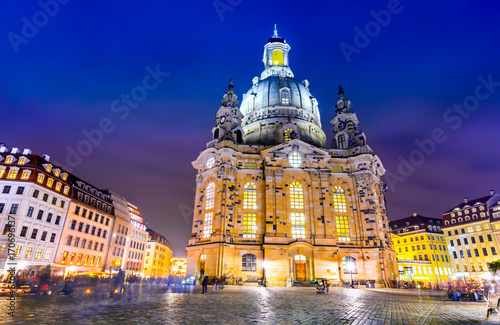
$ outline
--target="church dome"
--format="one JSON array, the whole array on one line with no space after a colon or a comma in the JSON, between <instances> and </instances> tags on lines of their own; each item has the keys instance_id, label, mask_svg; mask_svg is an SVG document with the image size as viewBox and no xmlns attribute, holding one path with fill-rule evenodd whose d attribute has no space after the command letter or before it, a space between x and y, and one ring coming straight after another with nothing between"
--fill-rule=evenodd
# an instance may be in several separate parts
<instances>
[{"instance_id":1,"label":"church dome","mask_svg":"<svg viewBox=\"0 0 500 325\"><path fill-rule=\"evenodd\" d=\"M242 125L244 132L243 139L244 143L249 144L274 145L294 139L298 139L319 147L324 147L327 138L322 130L317 100L312 95L309 90L309 82L305 80L301 82L295 79L289 65L289 53L290 47L283 38L279 37L276 28L274 34L265 46L263 60L265 68L260 77L253 78L253 87L244 94L240 109L243 116Z\"/></svg>"}]
</instances>

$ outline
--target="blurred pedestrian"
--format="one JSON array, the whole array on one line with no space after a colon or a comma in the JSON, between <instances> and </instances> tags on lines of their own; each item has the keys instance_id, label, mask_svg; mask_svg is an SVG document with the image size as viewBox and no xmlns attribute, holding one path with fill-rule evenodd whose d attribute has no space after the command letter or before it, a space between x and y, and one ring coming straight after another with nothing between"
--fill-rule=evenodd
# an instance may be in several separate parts
<instances>
[{"instance_id":1,"label":"blurred pedestrian","mask_svg":"<svg viewBox=\"0 0 500 325\"><path fill-rule=\"evenodd\" d=\"M224 289L225 277L223 274L220 279L220 288L223 289Z\"/></svg>"},{"instance_id":2,"label":"blurred pedestrian","mask_svg":"<svg viewBox=\"0 0 500 325\"><path fill-rule=\"evenodd\" d=\"M202 280L202 286L203 292L201 293L206 294L207 294L209 280L208 275L205 275Z\"/></svg>"},{"instance_id":3,"label":"blurred pedestrian","mask_svg":"<svg viewBox=\"0 0 500 325\"><path fill-rule=\"evenodd\" d=\"M44 288L47 284L47 289L50 282L51 274L51 267L52 266L48 265L46 267L39 272L39 278L38 287L36 292L36 296L39 296L44 290Z\"/></svg>"},{"instance_id":4,"label":"blurred pedestrian","mask_svg":"<svg viewBox=\"0 0 500 325\"><path fill-rule=\"evenodd\" d=\"M213 292L216 292L217 291L217 287L219 282L219 280L218 276L215 276L214 279Z\"/></svg>"}]
</instances>

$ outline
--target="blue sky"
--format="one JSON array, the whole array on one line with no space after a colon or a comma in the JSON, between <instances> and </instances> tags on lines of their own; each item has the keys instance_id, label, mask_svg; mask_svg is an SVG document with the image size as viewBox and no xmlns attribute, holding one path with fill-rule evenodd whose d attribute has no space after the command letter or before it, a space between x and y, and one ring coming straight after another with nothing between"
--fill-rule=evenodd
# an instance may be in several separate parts
<instances>
[{"instance_id":1,"label":"blue sky","mask_svg":"<svg viewBox=\"0 0 500 325\"><path fill-rule=\"evenodd\" d=\"M178 255L185 255L184 247L191 232L189 209L192 205L195 171L190 165L210 139L220 101L230 78L234 78L235 90L240 97L250 88L252 78L261 74L263 47L277 23L279 33L291 45L290 64L297 80L309 79L311 92L318 99L324 131L330 139L338 84L342 84L371 146L389 172L400 176L401 159L407 160L417 148L415 141L431 137L434 128L442 129L446 137L410 174L392 181L387 196L389 218L398 219L415 212L435 218L466 197L485 196L491 188L500 190L498 139L500 88L494 84L500 77L497 13L500 5L496 2L448 1L435 2L429 1L256 1L241 0L201 1L144 1L136 4L120 1L60 1L40 1L55 14L45 20L41 3L7 0L0 3L0 140L11 147L29 148L39 154L46 153L65 166L69 148L75 149L84 138L83 132L98 128L102 120L111 121L113 127L72 170L78 176L101 188L111 188L139 206L150 227L163 234L172 242ZM111 109L112 104L141 84L148 73L146 66L168 74L123 118ZM463 113L459 127L442 116L456 104L473 103L480 76L493 81L489 89L481 89L489 98L480 100L472 112ZM368 40L346 59L340 44L355 45L356 31L368 28ZM38 24L36 35L27 34L26 21ZM374 16L386 17L384 26L377 22ZM388 17L380 11L394 12ZM448 111L448 117L460 114Z\"/></svg>"}]
</instances>

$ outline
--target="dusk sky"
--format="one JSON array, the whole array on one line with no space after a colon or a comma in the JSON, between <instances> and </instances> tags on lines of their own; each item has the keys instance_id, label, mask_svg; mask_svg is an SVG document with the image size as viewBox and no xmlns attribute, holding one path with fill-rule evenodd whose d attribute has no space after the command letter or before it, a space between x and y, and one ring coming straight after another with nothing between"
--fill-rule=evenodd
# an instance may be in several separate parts
<instances>
[{"instance_id":1,"label":"dusk sky","mask_svg":"<svg viewBox=\"0 0 500 325\"><path fill-rule=\"evenodd\" d=\"M117 192L139 207L149 226L166 237L173 244L176 256L184 256L190 234L196 172L190 164L211 139L211 130L229 79L233 77L235 90L239 97L251 87L253 77L261 74L263 48L277 23L279 33L291 47L290 66L299 82L308 78L311 92L318 100L324 130L330 142L338 85L342 84L367 137L367 143L381 159L391 178L386 177L388 213L391 220L409 216L413 212L435 218L467 197L474 198L487 195L490 189L500 190L500 45L499 3L464 1L307 1L303 0L273 1L224 0L210 1L144 1L134 4L122 1L24 1L4 0L0 5L0 141L11 147L28 148L37 154L49 154L51 160L97 187ZM84 134L94 135L94 144L88 149L78 144L87 139ZM426 146L422 151L416 143L433 136L437 140L423 142ZM132 93L137 100L129 99L130 107L121 101ZM141 92L145 76L150 90ZM101 138L95 130L100 126L106 131ZM85 152L79 159L68 152Z\"/></svg>"}]
</instances>

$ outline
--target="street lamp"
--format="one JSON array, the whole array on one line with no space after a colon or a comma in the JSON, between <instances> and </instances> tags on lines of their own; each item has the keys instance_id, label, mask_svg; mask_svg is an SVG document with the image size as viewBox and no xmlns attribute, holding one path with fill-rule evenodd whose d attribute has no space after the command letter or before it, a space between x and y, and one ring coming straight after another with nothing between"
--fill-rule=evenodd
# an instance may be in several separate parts
<instances>
[{"instance_id":1,"label":"street lamp","mask_svg":"<svg viewBox=\"0 0 500 325\"><path fill-rule=\"evenodd\" d=\"M347 265L347 270L350 272L351 276L351 287L354 287L353 280L353 272L355 268L355 265L353 261L351 259L348 263L347 261L346 267Z\"/></svg>"}]
</instances>

